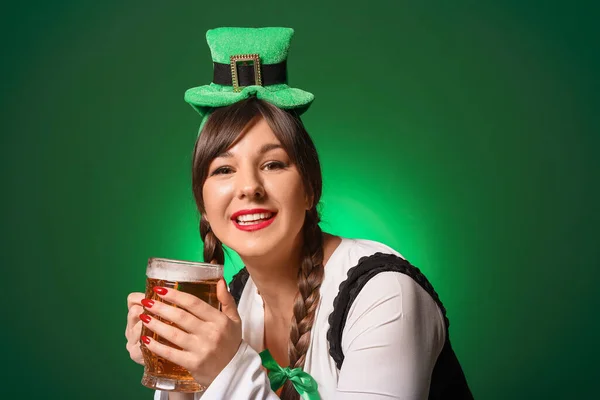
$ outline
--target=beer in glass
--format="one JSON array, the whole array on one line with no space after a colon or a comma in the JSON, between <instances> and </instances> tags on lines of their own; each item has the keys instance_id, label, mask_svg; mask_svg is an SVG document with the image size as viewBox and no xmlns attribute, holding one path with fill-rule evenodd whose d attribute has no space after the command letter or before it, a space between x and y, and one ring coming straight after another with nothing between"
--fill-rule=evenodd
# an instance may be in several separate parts
<instances>
[{"instance_id":1,"label":"beer in glass","mask_svg":"<svg viewBox=\"0 0 600 400\"><path fill-rule=\"evenodd\" d=\"M147 276L145 298L157 301L162 301L152 289L157 286L179 290L196 296L215 308L220 308L216 293L216 285L223 275L223 265L154 258L149 258L146 274ZM140 340L145 366L142 384L153 389L181 392L203 392L206 388L198 384L186 369L152 353ZM179 347L164 339L143 325L141 335L149 337L163 344L179 349ZM177 325L152 314L151 309L144 312L161 321L177 327ZM171 303L164 301L165 304L177 306Z\"/></svg>"}]
</instances>

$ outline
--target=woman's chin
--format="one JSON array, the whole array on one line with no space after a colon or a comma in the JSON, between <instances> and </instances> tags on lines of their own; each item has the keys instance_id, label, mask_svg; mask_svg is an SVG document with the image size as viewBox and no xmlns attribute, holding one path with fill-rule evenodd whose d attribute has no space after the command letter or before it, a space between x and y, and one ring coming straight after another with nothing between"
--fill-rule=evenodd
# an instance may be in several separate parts
<instances>
[{"instance_id":1,"label":"woman's chin","mask_svg":"<svg viewBox=\"0 0 600 400\"><path fill-rule=\"evenodd\" d=\"M248 260L265 258L269 258L273 256L275 250L273 246L255 246L251 247L243 246L237 249L231 248L239 255L242 260L246 259Z\"/></svg>"},{"instance_id":2,"label":"woman's chin","mask_svg":"<svg viewBox=\"0 0 600 400\"><path fill-rule=\"evenodd\" d=\"M259 239L255 240L247 240L242 243L239 242L227 244L226 245L238 254L242 260L247 259L265 258L274 255L273 254L276 249L273 243L277 243L276 241L268 240L262 240Z\"/></svg>"},{"instance_id":3,"label":"woman's chin","mask_svg":"<svg viewBox=\"0 0 600 400\"><path fill-rule=\"evenodd\" d=\"M291 253L295 246L296 240L290 240L290 236L298 238L301 227L298 228L298 233L290 235L289 230L273 229L266 229L249 235L245 233L241 235L237 232L229 236L231 240L230 243L224 243L230 248L238 254L242 260L253 261L257 259L263 259L266 263L270 260L275 261L285 255L281 252Z\"/></svg>"}]
</instances>

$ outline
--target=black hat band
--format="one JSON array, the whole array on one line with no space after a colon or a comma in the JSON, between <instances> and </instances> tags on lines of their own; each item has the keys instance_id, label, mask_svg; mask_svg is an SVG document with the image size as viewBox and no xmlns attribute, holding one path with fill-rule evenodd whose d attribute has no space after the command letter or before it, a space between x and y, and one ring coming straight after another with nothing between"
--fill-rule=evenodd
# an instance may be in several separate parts
<instances>
[{"instance_id":1,"label":"black hat band","mask_svg":"<svg viewBox=\"0 0 600 400\"><path fill-rule=\"evenodd\" d=\"M276 64L263 64L259 66L262 86L266 86L278 84L283 84L287 83L287 62L284 61ZM232 65L214 62L213 77L213 83L226 86L233 86L232 71ZM237 65L237 78L239 87L249 86L258 84L256 81L255 69L254 65L245 65L239 62Z\"/></svg>"}]
</instances>

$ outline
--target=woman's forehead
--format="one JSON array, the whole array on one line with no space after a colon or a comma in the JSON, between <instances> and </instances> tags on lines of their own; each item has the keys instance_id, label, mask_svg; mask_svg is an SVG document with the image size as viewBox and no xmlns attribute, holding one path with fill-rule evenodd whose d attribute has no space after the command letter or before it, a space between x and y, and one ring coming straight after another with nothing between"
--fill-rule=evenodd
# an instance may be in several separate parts
<instances>
[{"instance_id":1,"label":"woman's forehead","mask_svg":"<svg viewBox=\"0 0 600 400\"><path fill-rule=\"evenodd\" d=\"M286 151L282 144L264 118L261 118L253 123L248 125L240 134L240 135L225 152L217 157L228 156L232 156L238 154L256 154L260 155L272 151L279 149Z\"/></svg>"}]
</instances>

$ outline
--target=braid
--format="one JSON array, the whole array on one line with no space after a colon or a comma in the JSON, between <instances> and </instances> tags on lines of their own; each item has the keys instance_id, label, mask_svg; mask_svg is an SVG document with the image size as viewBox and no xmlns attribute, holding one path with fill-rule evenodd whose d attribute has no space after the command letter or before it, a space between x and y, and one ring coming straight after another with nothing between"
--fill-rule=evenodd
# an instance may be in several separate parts
<instances>
[{"instance_id":1,"label":"braid","mask_svg":"<svg viewBox=\"0 0 600 400\"><path fill-rule=\"evenodd\" d=\"M320 297L320 287L324 276L323 259L323 234L318 224L320 220L315 206L307 212L303 229L304 241L302 262L298 274L298 293L295 300L288 349L290 368L304 368L306 355L310 342L310 337L316 311ZM299 396L291 382L287 381L283 387L281 398L287 400L297 400Z\"/></svg>"},{"instance_id":2,"label":"braid","mask_svg":"<svg viewBox=\"0 0 600 400\"><path fill-rule=\"evenodd\" d=\"M224 251L222 245L220 241L214 234L210 227L210 224L201 216L200 225L200 232L201 238L204 244L203 257L204 255L204 261L208 263L211 262L215 262L222 265L224 264Z\"/></svg>"}]
</instances>

